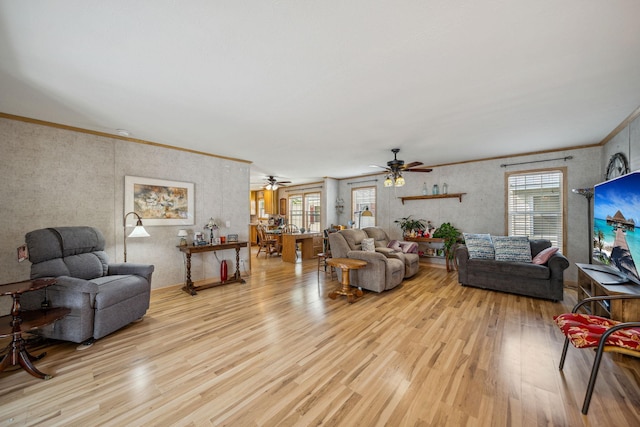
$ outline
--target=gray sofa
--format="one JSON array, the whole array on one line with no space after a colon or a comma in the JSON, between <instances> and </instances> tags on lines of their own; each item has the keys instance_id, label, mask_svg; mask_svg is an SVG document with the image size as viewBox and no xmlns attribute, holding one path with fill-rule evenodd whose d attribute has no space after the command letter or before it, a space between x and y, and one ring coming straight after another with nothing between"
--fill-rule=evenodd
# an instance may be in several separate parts
<instances>
[{"instance_id":1,"label":"gray sofa","mask_svg":"<svg viewBox=\"0 0 640 427\"><path fill-rule=\"evenodd\" d=\"M403 281L405 270L405 266L402 260L395 258L388 258L383 254L379 252L362 250L362 240L369 237L364 230L354 229L346 229L334 233L330 233L328 237L331 249L331 256L334 258L348 258L364 260L369 264L364 268L350 271L350 281L351 285L379 293L380 292L391 289L399 285ZM337 274L340 278L341 271Z\"/></svg>"},{"instance_id":2,"label":"gray sofa","mask_svg":"<svg viewBox=\"0 0 640 427\"><path fill-rule=\"evenodd\" d=\"M43 290L24 294L21 300L23 309L36 309L40 307L45 296L53 307L66 307L71 309L70 314L41 330L42 335L48 338L70 341L79 343L101 338L142 317L149 307L151 283L154 266L128 263L118 264L109 264L105 251L105 238L98 229L90 227L62 227L36 230L25 234L31 263L31 278L56 277L58 283Z\"/></svg>"},{"instance_id":3,"label":"gray sofa","mask_svg":"<svg viewBox=\"0 0 640 427\"><path fill-rule=\"evenodd\" d=\"M408 278L413 276L419 271L420 265L420 256L416 253L406 253L395 250L388 247L390 240L386 232L382 229L378 227L368 227L363 229L369 238L374 238L375 251L383 254L389 258L396 258L402 260L405 266L404 278Z\"/></svg>"},{"instance_id":4,"label":"gray sofa","mask_svg":"<svg viewBox=\"0 0 640 427\"><path fill-rule=\"evenodd\" d=\"M455 257L458 267L458 282L464 286L469 286L558 301L563 299L563 271L569 267L569 261L561 254L557 252L550 257L546 264L541 265L524 262L498 261L490 259L484 259L470 258L468 248L464 245L458 245L455 250ZM551 241L543 239L530 240L531 254L533 258L544 249L551 247Z\"/></svg>"}]
</instances>

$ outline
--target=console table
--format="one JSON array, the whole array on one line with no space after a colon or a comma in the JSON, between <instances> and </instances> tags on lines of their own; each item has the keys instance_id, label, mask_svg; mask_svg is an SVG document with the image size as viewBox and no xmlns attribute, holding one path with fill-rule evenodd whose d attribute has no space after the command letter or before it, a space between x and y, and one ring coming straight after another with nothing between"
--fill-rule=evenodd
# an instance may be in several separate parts
<instances>
[{"instance_id":1,"label":"console table","mask_svg":"<svg viewBox=\"0 0 640 427\"><path fill-rule=\"evenodd\" d=\"M428 247L432 243L443 245L445 240L444 238L437 238L415 237L405 237L404 240L409 241L415 242L419 244L426 244ZM457 270L457 266L455 263L455 259L450 260L450 255L443 246L443 256L430 255L426 255L422 257L444 258L446 266L447 272Z\"/></svg>"},{"instance_id":2,"label":"console table","mask_svg":"<svg viewBox=\"0 0 640 427\"><path fill-rule=\"evenodd\" d=\"M0 372L4 371L7 367L19 365L33 376L47 380L53 377L41 372L31 363L45 356L46 352L36 356L31 355L25 348L25 342L22 336L22 332L27 332L52 323L70 313L70 308L50 308L46 309L21 311L20 306L20 296L24 293L45 288L56 283L56 278L43 278L0 285L0 295L13 297L11 315L0 317L0 337L6 337L11 336L12 340L9 346L9 350L0 363Z\"/></svg>"},{"instance_id":3,"label":"console table","mask_svg":"<svg viewBox=\"0 0 640 427\"><path fill-rule=\"evenodd\" d=\"M240 271L240 248L249 246L248 242L229 242L224 244L212 245L188 246L177 246L179 250L186 255L186 279L185 286L181 289L191 295L196 295L198 290L206 289L211 287L239 282L244 284L245 280L241 278ZM236 253L236 267L234 275L225 281L216 282L195 286L191 278L191 257L193 253L213 252L227 249L235 249Z\"/></svg>"},{"instance_id":4,"label":"console table","mask_svg":"<svg viewBox=\"0 0 640 427\"><path fill-rule=\"evenodd\" d=\"M591 314L626 322L640 319L640 286L631 282L623 283L616 283L620 280L616 272L605 266L577 263L578 273L578 288L577 293L578 303L589 297L623 295L636 295L639 299L633 299L603 300L590 302L583 307Z\"/></svg>"}]
</instances>

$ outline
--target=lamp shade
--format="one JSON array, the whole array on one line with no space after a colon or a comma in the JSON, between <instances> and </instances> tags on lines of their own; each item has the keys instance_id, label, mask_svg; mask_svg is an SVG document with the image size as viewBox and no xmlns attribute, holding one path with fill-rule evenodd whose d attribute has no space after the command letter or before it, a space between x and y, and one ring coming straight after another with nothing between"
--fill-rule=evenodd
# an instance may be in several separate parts
<instances>
[{"instance_id":1,"label":"lamp shade","mask_svg":"<svg viewBox=\"0 0 640 427\"><path fill-rule=\"evenodd\" d=\"M405 181L403 177L401 175L397 177L395 181L395 185L396 187L400 187L405 185Z\"/></svg>"},{"instance_id":2,"label":"lamp shade","mask_svg":"<svg viewBox=\"0 0 640 427\"><path fill-rule=\"evenodd\" d=\"M391 179L388 175L384 181L384 187L392 187L394 184L392 179Z\"/></svg>"},{"instance_id":3,"label":"lamp shade","mask_svg":"<svg viewBox=\"0 0 640 427\"><path fill-rule=\"evenodd\" d=\"M180 229L177 235L179 237L187 237L188 235L187 230L183 229Z\"/></svg>"},{"instance_id":4,"label":"lamp shade","mask_svg":"<svg viewBox=\"0 0 640 427\"><path fill-rule=\"evenodd\" d=\"M364 207L366 208L361 212L361 216L366 217L372 217L373 215L373 214L369 209L368 207Z\"/></svg>"},{"instance_id":5,"label":"lamp shade","mask_svg":"<svg viewBox=\"0 0 640 427\"><path fill-rule=\"evenodd\" d=\"M142 225L137 225L129 235L128 237L132 238L141 237L150 237L150 235L146 231Z\"/></svg>"}]
</instances>

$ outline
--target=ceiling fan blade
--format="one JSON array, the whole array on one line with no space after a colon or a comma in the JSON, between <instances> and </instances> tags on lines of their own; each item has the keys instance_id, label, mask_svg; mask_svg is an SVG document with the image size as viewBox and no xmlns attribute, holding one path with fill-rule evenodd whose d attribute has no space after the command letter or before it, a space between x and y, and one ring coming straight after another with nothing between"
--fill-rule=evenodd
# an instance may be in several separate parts
<instances>
[{"instance_id":1,"label":"ceiling fan blade","mask_svg":"<svg viewBox=\"0 0 640 427\"><path fill-rule=\"evenodd\" d=\"M429 168L416 168L412 169L405 169L404 172L432 172L433 169Z\"/></svg>"},{"instance_id":2,"label":"ceiling fan blade","mask_svg":"<svg viewBox=\"0 0 640 427\"><path fill-rule=\"evenodd\" d=\"M414 168L412 167L423 165L423 163L421 162L411 162L411 163L404 165L404 169L407 170L405 169Z\"/></svg>"},{"instance_id":3,"label":"ceiling fan blade","mask_svg":"<svg viewBox=\"0 0 640 427\"><path fill-rule=\"evenodd\" d=\"M369 167L374 167L384 169L389 171L390 169L388 167L372 164L370 164Z\"/></svg>"},{"instance_id":4,"label":"ceiling fan blade","mask_svg":"<svg viewBox=\"0 0 640 427\"><path fill-rule=\"evenodd\" d=\"M278 184L286 184L291 183L291 181L277 181Z\"/></svg>"}]
</instances>

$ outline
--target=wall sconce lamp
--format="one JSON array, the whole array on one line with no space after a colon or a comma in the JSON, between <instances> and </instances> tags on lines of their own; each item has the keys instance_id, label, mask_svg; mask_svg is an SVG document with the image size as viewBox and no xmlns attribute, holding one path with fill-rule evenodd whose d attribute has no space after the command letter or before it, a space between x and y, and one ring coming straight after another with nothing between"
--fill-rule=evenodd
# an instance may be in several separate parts
<instances>
[{"instance_id":1,"label":"wall sconce lamp","mask_svg":"<svg viewBox=\"0 0 640 427\"><path fill-rule=\"evenodd\" d=\"M142 222L140 216L136 213L132 211L128 213L124 216L123 222L124 250L124 262L127 262L127 256L126 241L127 237L137 238L138 237L150 237L150 236L143 227ZM126 232L127 222L126 224L127 218L131 214L135 215L137 219L136 225L132 232L127 236Z\"/></svg>"},{"instance_id":2,"label":"wall sconce lamp","mask_svg":"<svg viewBox=\"0 0 640 427\"><path fill-rule=\"evenodd\" d=\"M340 214L343 212L344 208L344 201L342 198L338 197L336 200L336 204L335 207L338 214Z\"/></svg>"}]
</instances>

